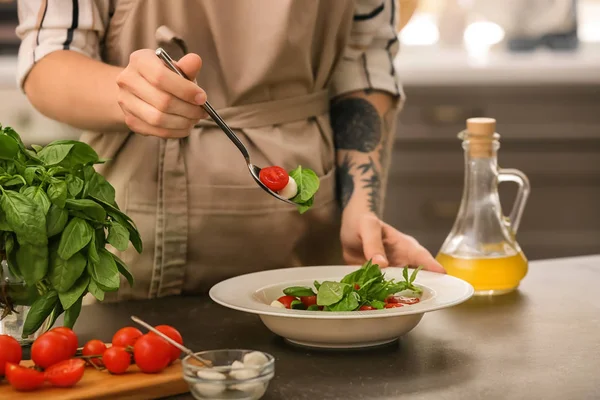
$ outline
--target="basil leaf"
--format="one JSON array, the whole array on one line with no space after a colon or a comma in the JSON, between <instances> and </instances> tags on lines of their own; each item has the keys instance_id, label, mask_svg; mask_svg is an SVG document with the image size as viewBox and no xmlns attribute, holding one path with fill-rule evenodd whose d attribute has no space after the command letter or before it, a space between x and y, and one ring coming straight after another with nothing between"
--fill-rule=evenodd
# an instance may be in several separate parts
<instances>
[{"instance_id":1,"label":"basil leaf","mask_svg":"<svg viewBox=\"0 0 600 400\"><path fill-rule=\"evenodd\" d=\"M384 309L385 307L385 302L377 300L372 300L368 302L368 304L377 309Z\"/></svg>"},{"instance_id":2,"label":"basil leaf","mask_svg":"<svg viewBox=\"0 0 600 400\"><path fill-rule=\"evenodd\" d=\"M313 205L314 201L312 198L308 201L297 205L298 210L300 214L303 214L309 210ZM294 201L294 199L291 200Z\"/></svg>"},{"instance_id":3,"label":"basil leaf","mask_svg":"<svg viewBox=\"0 0 600 400\"><path fill-rule=\"evenodd\" d=\"M75 326L74 325L80 314L82 306L83 296L82 296L68 309L65 311L65 315L63 325L71 329Z\"/></svg>"},{"instance_id":4,"label":"basil leaf","mask_svg":"<svg viewBox=\"0 0 600 400\"><path fill-rule=\"evenodd\" d=\"M320 181L318 177L315 172L309 169L302 169L302 186L299 190L299 200L302 202L306 202L313 198L320 186Z\"/></svg>"},{"instance_id":5,"label":"basil leaf","mask_svg":"<svg viewBox=\"0 0 600 400\"><path fill-rule=\"evenodd\" d=\"M50 200L46 194L40 186L29 186L23 191L23 195L29 198L35 202L42 210L45 216L47 214L51 204Z\"/></svg>"},{"instance_id":6,"label":"basil leaf","mask_svg":"<svg viewBox=\"0 0 600 400\"><path fill-rule=\"evenodd\" d=\"M362 278L365 272L365 268L361 268L345 276L341 279L342 284L343 283L352 284L358 284L362 283Z\"/></svg>"},{"instance_id":7,"label":"basil leaf","mask_svg":"<svg viewBox=\"0 0 600 400\"><path fill-rule=\"evenodd\" d=\"M68 192L67 184L65 181L57 180L50 184L47 191L50 201L54 204L64 209L67 198Z\"/></svg>"},{"instance_id":8,"label":"basil leaf","mask_svg":"<svg viewBox=\"0 0 600 400\"><path fill-rule=\"evenodd\" d=\"M98 248L102 248L104 247L104 243L103 241L101 245L98 245L97 232L100 230L95 230L97 231L92 231L92 238L89 243L87 247L88 249L88 254L89 262L98 263L100 260L98 252ZM103 232L102 230L102 234L103 236Z\"/></svg>"},{"instance_id":9,"label":"basil leaf","mask_svg":"<svg viewBox=\"0 0 600 400\"><path fill-rule=\"evenodd\" d=\"M130 234L127 229L117 222L114 222L110 225L107 240L109 244L110 244L118 250L123 251L127 250L129 242Z\"/></svg>"},{"instance_id":10,"label":"basil leaf","mask_svg":"<svg viewBox=\"0 0 600 400\"><path fill-rule=\"evenodd\" d=\"M38 145L32 144L31 146L37 154L38 153L43 149L43 147Z\"/></svg>"},{"instance_id":11,"label":"basil leaf","mask_svg":"<svg viewBox=\"0 0 600 400\"><path fill-rule=\"evenodd\" d=\"M329 310L334 312L347 311L353 311L359 308L360 302L360 296L355 292L350 292L343 297L339 302L329 306Z\"/></svg>"},{"instance_id":12,"label":"basil leaf","mask_svg":"<svg viewBox=\"0 0 600 400\"><path fill-rule=\"evenodd\" d=\"M115 205L115 190L111 184L100 174L94 171L94 173L89 181L88 190L87 194L92 197L103 201L111 205Z\"/></svg>"},{"instance_id":13,"label":"basil leaf","mask_svg":"<svg viewBox=\"0 0 600 400\"><path fill-rule=\"evenodd\" d=\"M44 278L48 270L48 246L46 245L39 246L26 243L22 243L16 253L16 260L19 270L27 285L34 285L43 278Z\"/></svg>"},{"instance_id":14,"label":"basil leaf","mask_svg":"<svg viewBox=\"0 0 600 400\"><path fill-rule=\"evenodd\" d=\"M40 297L35 285L10 285L8 289L8 293L12 302L19 305L30 306Z\"/></svg>"},{"instance_id":15,"label":"basil leaf","mask_svg":"<svg viewBox=\"0 0 600 400\"><path fill-rule=\"evenodd\" d=\"M36 166L34 167L27 167L24 172L23 176L28 185L32 185L36 177L37 172L41 167Z\"/></svg>"},{"instance_id":16,"label":"basil leaf","mask_svg":"<svg viewBox=\"0 0 600 400\"><path fill-rule=\"evenodd\" d=\"M298 300L293 300L290 304L290 308L293 309L306 310L307 307L306 307L302 301Z\"/></svg>"},{"instance_id":17,"label":"basil leaf","mask_svg":"<svg viewBox=\"0 0 600 400\"><path fill-rule=\"evenodd\" d=\"M120 283L120 277L118 268L112 254L103 248L99 252L100 262L88 265L88 271L98 287L104 291L115 291L119 289Z\"/></svg>"},{"instance_id":18,"label":"basil leaf","mask_svg":"<svg viewBox=\"0 0 600 400\"><path fill-rule=\"evenodd\" d=\"M87 262L86 258L80 252L76 253L66 261L56 252L51 252L50 262L49 279L55 289L59 292L63 293L69 291L71 288L82 274L85 269Z\"/></svg>"},{"instance_id":19,"label":"basil leaf","mask_svg":"<svg viewBox=\"0 0 600 400\"><path fill-rule=\"evenodd\" d=\"M409 282L408 270L409 269L405 266L403 270L403 276L406 282Z\"/></svg>"},{"instance_id":20,"label":"basil leaf","mask_svg":"<svg viewBox=\"0 0 600 400\"><path fill-rule=\"evenodd\" d=\"M64 309L67 310L76 303L79 298L83 296L84 293L87 289L90 282L90 278L88 274L82 274L73 285L70 289L63 293L59 293L59 299Z\"/></svg>"},{"instance_id":21,"label":"basil leaf","mask_svg":"<svg viewBox=\"0 0 600 400\"><path fill-rule=\"evenodd\" d=\"M65 210L53 204L50 208L46 218L46 231L49 238L54 236L62 232L67 224L68 218L68 211Z\"/></svg>"},{"instance_id":22,"label":"basil leaf","mask_svg":"<svg viewBox=\"0 0 600 400\"><path fill-rule=\"evenodd\" d=\"M66 181L68 189L69 195L70 193L72 197L76 197L82 190L84 185L84 181L75 175L69 174L66 177Z\"/></svg>"},{"instance_id":23,"label":"basil leaf","mask_svg":"<svg viewBox=\"0 0 600 400\"><path fill-rule=\"evenodd\" d=\"M95 282L96 281L90 280L88 288L89 292L99 301L103 301L105 297L105 294L103 290L99 288Z\"/></svg>"},{"instance_id":24,"label":"basil leaf","mask_svg":"<svg viewBox=\"0 0 600 400\"><path fill-rule=\"evenodd\" d=\"M0 206L4 212L8 223L11 228L17 235L19 242L27 242L31 244L43 246L47 244L46 227L46 219L43 210L29 198L17 192L5 190L0 200Z\"/></svg>"},{"instance_id":25,"label":"basil leaf","mask_svg":"<svg viewBox=\"0 0 600 400\"><path fill-rule=\"evenodd\" d=\"M300 297L313 296L315 295L314 291L311 288L307 287L303 287L296 286L292 287L289 287L283 290L284 294L296 297Z\"/></svg>"},{"instance_id":26,"label":"basil leaf","mask_svg":"<svg viewBox=\"0 0 600 400\"><path fill-rule=\"evenodd\" d=\"M344 283L329 281L324 281L321 285L318 291L317 296L317 305L324 306L328 306L336 303L340 301L346 294L352 290L351 285Z\"/></svg>"},{"instance_id":27,"label":"basil leaf","mask_svg":"<svg viewBox=\"0 0 600 400\"><path fill-rule=\"evenodd\" d=\"M66 202L66 209L81 211L95 221L102 222L106 221L106 213L103 207L94 201L87 199L67 199Z\"/></svg>"},{"instance_id":28,"label":"basil leaf","mask_svg":"<svg viewBox=\"0 0 600 400\"><path fill-rule=\"evenodd\" d=\"M67 157L60 164L66 167L73 167L81 165L86 165L97 162L99 158L98 154L94 151L92 147L85 143L80 141L68 140L59 140L51 143L57 145L67 145L72 144L73 148Z\"/></svg>"},{"instance_id":29,"label":"basil leaf","mask_svg":"<svg viewBox=\"0 0 600 400\"><path fill-rule=\"evenodd\" d=\"M56 144L52 143L47 146L38 152L39 159L47 165L56 165L62 162L69 154L73 148L73 144Z\"/></svg>"},{"instance_id":30,"label":"basil leaf","mask_svg":"<svg viewBox=\"0 0 600 400\"><path fill-rule=\"evenodd\" d=\"M50 323L48 325L50 328L53 327L56 321L60 315L64 312L64 308L63 308L61 303L57 301L56 305L50 315L49 318Z\"/></svg>"},{"instance_id":31,"label":"basil leaf","mask_svg":"<svg viewBox=\"0 0 600 400\"><path fill-rule=\"evenodd\" d=\"M319 306L318 306L314 304L310 306L306 309L309 311L319 311Z\"/></svg>"},{"instance_id":32,"label":"basil leaf","mask_svg":"<svg viewBox=\"0 0 600 400\"><path fill-rule=\"evenodd\" d=\"M137 229L133 223L130 223L128 217L123 214L119 211L115 212L110 210L108 213L112 219L119 223L127 228L130 234L130 240L132 244L138 253L140 253L143 251L143 247L142 243L141 238Z\"/></svg>"},{"instance_id":33,"label":"basil leaf","mask_svg":"<svg viewBox=\"0 0 600 400\"><path fill-rule=\"evenodd\" d=\"M26 183L24 179L21 176L17 175L13 177L11 177L4 182L1 184L6 187L20 185ZM21 188L24 189L24 188L25 187Z\"/></svg>"},{"instance_id":34,"label":"basil leaf","mask_svg":"<svg viewBox=\"0 0 600 400\"><path fill-rule=\"evenodd\" d=\"M0 231L8 232L12 232L12 230L7 221L4 213L0 208Z\"/></svg>"},{"instance_id":35,"label":"basil leaf","mask_svg":"<svg viewBox=\"0 0 600 400\"><path fill-rule=\"evenodd\" d=\"M0 134L0 159L7 160L11 160L15 159L19 151L19 146L17 142L11 137L6 135Z\"/></svg>"},{"instance_id":36,"label":"basil leaf","mask_svg":"<svg viewBox=\"0 0 600 400\"><path fill-rule=\"evenodd\" d=\"M313 284L315 287L317 291L318 291L321 285L318 281L315 280Z\"/></svg>"},{"instance_id":37,"label":"basil leaf","mask_svg":"<svg viewBox=\"0 0 600 400\"><path fill-rule=\"evenodd\" d=\"M119 271L126 279L131 287L133 287L134 283L134 278L130 271L129 270L126 265L120 258L113 254L114 255L112 255L117 265Z\"/></svg>"},{"instance_id":38,"label":"basil leaf","mask_svg":"<svg viewBox=\"0 0 600 400\"><path fill-rule=\"evenodd\" d=\"M63 260L67 260L86 246L90 242L92 234L92 229L87 222L82 219L75 217L68 223L61 236L58 250L58 254Z\"/></svg>"},{"instance_id":39,"label":"basil leaf","mask_svg":"<svg viewBox=\"0 0 600 400\"><path fill-rule=\"evenodd\" d=\"M33 334L39 329L55 307L58 302L58 295L56 291L52 290L39 297L32 305L28 312L23 326L22 337L25 338Z\"/></svg>"},{"instance_id":40,"label":"basil leaf","mask_svg":"<svg viewBox=\"0 0 600 400\"><path fill-rule=\"evenodd\" d=\"M414 282L418 273L423 267L424 266L418 266L413 272L410 277L409 282L411 285Z\"/></svg>"}]
</instances>

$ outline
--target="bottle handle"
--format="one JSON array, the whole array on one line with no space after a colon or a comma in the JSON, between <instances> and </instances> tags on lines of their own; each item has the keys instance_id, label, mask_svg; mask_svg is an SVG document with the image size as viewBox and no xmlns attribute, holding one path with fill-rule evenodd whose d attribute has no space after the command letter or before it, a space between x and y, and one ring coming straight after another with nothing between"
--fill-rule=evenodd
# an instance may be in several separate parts
<instances>
[{"instance_id":1,"label":"bottle handle","mask_svg":"<svg viewBox=\"0 0 600 400\"><path fill-rule=\"evenodd\" d=\"M530 184L528 178L522 171L515 169L499 169L498 174L498 183L507 182L513 182L517 184L519 188L516 196L514 204L508 219L508 224L515 235L520 225L522 215L528 198L530 193Z\"/></svg>"}]
</instances>

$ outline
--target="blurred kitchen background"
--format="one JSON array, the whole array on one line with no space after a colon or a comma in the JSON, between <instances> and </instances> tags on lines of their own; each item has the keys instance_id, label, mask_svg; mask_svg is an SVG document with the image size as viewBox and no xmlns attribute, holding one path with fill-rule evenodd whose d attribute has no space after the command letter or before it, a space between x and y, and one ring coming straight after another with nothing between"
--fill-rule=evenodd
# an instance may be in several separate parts
<instances>
[{"instance_id":1,"label":"blurred kitchen background","mask_svg":"<svg viewBox=\"0 0 600 400\"><path fill-rule=\"evenodd\" d=\"M401 49L396 61L409 100L400 118L386 206L386 220L400 229L415 236L432 252L436 253L451 228L459 206L463 183L463 153L457 135L469 117L486 116L496 118L501 139L499 162L501 166L521 169L530 177L532 191L517 238L527 256L534 259L598 253L600 246L600 0L419 0L401 0L405 17L416 7L411 19L399 35ZM14 33L17 22L16 1L0 0L0 123L14 127L28 143L44 144L58 138L77 138L78 131L47 119L32 109L15 85L15 75L18 40ZM505 214L509 212L516 189L504 183L501 193Z\"/></svg>"}]
</instances>

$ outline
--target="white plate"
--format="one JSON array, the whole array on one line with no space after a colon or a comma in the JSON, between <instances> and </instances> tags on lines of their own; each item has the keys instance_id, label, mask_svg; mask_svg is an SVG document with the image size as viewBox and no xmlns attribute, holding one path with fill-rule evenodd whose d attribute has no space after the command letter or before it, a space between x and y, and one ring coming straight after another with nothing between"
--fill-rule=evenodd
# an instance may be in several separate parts
<instances>
[{"instance_id":1,"label":"white plate","mask_svg":"<svg viewBox=\"0 0 600 400\"><path fill-rule=\"evenodd\" d=\"M338 280L359 267L348 266L322 266L283 269L265 271L238 276L219 283L211 288L209 295L217 303L226 307L245 312L258 314L265 325L274 333L295 344L311 347L328 348L353 348L375 346L391 342L413 329L419 322L425 313L453 306L468 300L474 293L473 287L466 282L452 276L423 271L419 272L415 283L424 289L419 303L398 308L379 310L343 312L326 312L282 309L270 306L270 302L283 295L283 289L290 286L313 286L313 281ZM383 270L387 279L403 280L401 268L388 268Z\"/></svg>"}]
</instances>

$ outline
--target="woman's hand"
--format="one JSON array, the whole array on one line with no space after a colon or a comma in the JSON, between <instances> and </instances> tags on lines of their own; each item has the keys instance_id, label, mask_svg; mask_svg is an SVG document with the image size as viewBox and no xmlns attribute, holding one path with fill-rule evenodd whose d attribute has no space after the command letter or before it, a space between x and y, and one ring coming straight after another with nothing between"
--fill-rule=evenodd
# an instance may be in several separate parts
<instances>
[{"instance_id":1,"label":"woman's hand","mask_svg":"<svg viewBox=\"0 0 600 400\"><path fill-rule=\"evenodd\" d=\"M181 77L166 67L153 50L143 49L131 54L129 64L117 77L118 93L118 102L125 116L125 122L130 129L139 134L156 136L164 138L179 138L188 136L194 124L207 116L201 105L205 103L207 98L206 93L193 82ZM200 57L195 54L187 54L176 63L188 77L195 78L201 68L202 62Z\"/></svg>"},{"instance_id":2,"label":"woman's hand","mask_svg":"<svg viewBox=\"0 0 600 400\"><path fill-rule=\"evenodd\" d=\"M431 254L412 237L402 233L380 219L372 213L352 213L347 208L342 219L341 238L344 258L347 263L353 265L362 265L365 261L370 259L381 267L396 266L422 266L426 270L445 273L444 268L433 258Z\"/></svg>"}]
</instances>

